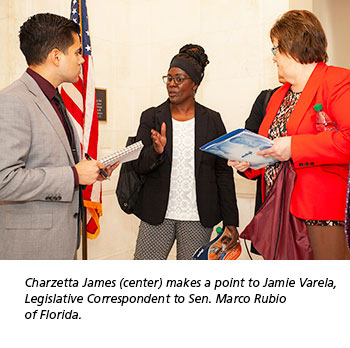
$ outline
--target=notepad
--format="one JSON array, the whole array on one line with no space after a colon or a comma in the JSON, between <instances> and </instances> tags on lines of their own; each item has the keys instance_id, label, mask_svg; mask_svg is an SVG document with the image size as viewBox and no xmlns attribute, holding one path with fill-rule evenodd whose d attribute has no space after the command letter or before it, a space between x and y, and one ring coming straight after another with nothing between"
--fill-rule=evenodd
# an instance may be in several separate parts
<instances>
[{"instance_id":1,"label":"notepad","mask_svg":"<svg viewBox=\"0 0 350 348\"><path fill-rule=\"evenodd\" d=\"M139 141L135 143L122 149L111 154L101 159L100 162L107 166L113 165L117 162L123 163L135 160L139 157L141 151L144 145L143 145L142 141Z\"/></svg>"}]
</instances>

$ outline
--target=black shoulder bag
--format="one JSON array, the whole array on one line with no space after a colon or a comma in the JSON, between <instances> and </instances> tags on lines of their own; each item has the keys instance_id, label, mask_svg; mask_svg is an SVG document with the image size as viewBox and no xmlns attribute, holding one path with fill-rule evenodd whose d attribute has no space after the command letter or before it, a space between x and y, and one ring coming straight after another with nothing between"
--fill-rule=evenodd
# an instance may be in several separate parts
<instances>
[{"instance_id":1,"label":"black shoulder bag","mask_svg":"<svg viewBox=\"0 0 350 348\"><path fill-rule=\"evenodd\" d=\"M130 161L122 164L116 189L116 194L118 202L121 208L125 213L130 214L134 213L134 211L139 194L140 191L146 179L145 175L140 175L136 173L132 165L134 161ZM160 131L159 122L156 115L157 108L153 108L155 112L153 118L154 126L153 128ZM130 136L127 141L126 146L133 145L136 141L136 136Z\"/></svg>"},{"instance_id":2,"label":"black shoulder bag","mask_svg":"<svg viewBox=\"0 0 350 348\"><path fill-rule=\"evenodd\" d=\"M145 181L145 176L137 174L132 166L133 160L122 164L116 189L116 194L118 202L121 208L125 213L129 214L133 213L140 190L142 186ZM133 145L136 141L136 136L130 136L127 141L126 146Z\"/></svg>"}]
</instances>

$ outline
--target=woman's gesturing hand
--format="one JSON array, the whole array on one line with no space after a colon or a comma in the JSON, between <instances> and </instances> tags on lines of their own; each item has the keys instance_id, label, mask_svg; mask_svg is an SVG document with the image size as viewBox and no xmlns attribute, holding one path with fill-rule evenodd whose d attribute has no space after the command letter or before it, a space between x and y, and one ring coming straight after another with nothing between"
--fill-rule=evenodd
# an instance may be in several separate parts
<instances>
[{"instance_id":1,"label":"woman's gesturing hand","mask_svg":"<svg viewBox=\"0 0 350 348\"><path fill-rule=\"evenodd\" d=\"M155 152L160 155L161 154L163 153L167 140L166 137L166 124L163 122L161 126L161 133L160 133L153 129L151 129L151 137L152 139Z\"/></svg>"}]
</instances>

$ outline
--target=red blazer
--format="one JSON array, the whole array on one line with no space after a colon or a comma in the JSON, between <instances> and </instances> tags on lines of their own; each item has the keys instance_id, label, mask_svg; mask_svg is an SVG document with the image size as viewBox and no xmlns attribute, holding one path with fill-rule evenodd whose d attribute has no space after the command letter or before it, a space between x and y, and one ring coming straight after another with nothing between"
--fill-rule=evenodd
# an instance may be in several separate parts
<instances>
[{"instance_id":1,"label":"red blazer","mask_svg":"<svg viewBox=\"0 0 350 348\"><path fill-rule=\"evenodd\" d=\"M324 63L318 63L310 77L287 124L287 135L292 136L291 145L292 158L297 175L296 181L292 197L290 210L292 214L302 219L329 220L345 220L345 213L346 195L350 156L350 70L329 66ZM259 129L259 134L267 136L269 129L291 84L287 83L274 93L267 107L266 115ZM322 104L325 111L332 120L336 122L339 130L321 132L317 132L315 125L316 113L313 106L318 103ZM264 175L264 170L257 171L251 170L249 177Z\"/></svg>"}]
</instances>

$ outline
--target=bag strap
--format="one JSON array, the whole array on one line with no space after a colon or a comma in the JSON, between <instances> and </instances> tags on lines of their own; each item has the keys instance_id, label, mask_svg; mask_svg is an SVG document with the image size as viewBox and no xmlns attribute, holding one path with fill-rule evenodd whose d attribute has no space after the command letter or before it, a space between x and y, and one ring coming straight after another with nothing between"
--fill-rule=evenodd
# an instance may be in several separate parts
<instances>
[{"instance_id":1,"label":"bag strap","mask_svg":"<svg viewBox=\"0 0 350 348\"><path fill-rule=\"evenodd\" d=\"M266 111L267 106L270 99L273 93L273 90L272 89L268 89L266 94L265 95L263 106L263 118L265 117Z\"/></svg>"},{"instance_id":2,"label":"bag strap","mask_svg":"<svg viewBox=\"0 0 350 348\"><path fill-rule=\"evenodd\" d=\"M280 171L277 176L282 175L283 175L282 197L281 200L283 205L284 205L285 204L285 200L286 182L285 176L288 164L288 161L282 163L282 167L280 170ZM280 212L278 229L277 236L274 253L273 260L276 260L277 250L280 237L281 228L282 220L282 216L283 206L282 207L281 212ZM275 181L277 179L276 177Z\"/></svg>"}]
</instances>

